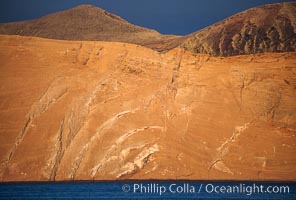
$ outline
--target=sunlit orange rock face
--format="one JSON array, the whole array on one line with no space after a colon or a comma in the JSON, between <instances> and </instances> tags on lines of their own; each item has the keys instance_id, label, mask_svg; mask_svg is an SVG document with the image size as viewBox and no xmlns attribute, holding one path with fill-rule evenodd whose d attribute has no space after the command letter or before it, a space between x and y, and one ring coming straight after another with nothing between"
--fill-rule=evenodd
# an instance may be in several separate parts
<instances>
[{"instance_id":1,"label":"sunlit orange rock face","mask_svg":"<svg viewBox=\"0 0 296 200\"><path fill-rule=\"evenodd\" d=\"M3 181L88 180L142 179L247 180L296 180L296 75L296 53L273 53L227 57L212 57L207 55L195 54L176 48L164 54L137 45L111 42L80 42L62 41L25 37L0 35L0 155L1 161L0 176Z\"/></svg>"}]
</instances>

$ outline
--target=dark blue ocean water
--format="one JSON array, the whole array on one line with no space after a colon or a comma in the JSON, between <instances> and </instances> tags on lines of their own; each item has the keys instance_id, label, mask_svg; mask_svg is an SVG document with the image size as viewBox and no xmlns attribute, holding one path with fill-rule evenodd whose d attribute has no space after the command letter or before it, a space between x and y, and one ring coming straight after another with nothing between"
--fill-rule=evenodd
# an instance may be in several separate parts
<instances>
[{"instance_id":1,"label":"dark blue ocean water","mask_svg":"<svg viewBox=\"0 0 296 200\"><path fill-rule=\"evenodd\" d=\"M0 199L251 199L255 200L268 199L287 199L296 200L296 182L228 182L182 181L125 181L109 181L107 182L56 182L4 183L0 183Z\"/></svg>"}]
</instances>

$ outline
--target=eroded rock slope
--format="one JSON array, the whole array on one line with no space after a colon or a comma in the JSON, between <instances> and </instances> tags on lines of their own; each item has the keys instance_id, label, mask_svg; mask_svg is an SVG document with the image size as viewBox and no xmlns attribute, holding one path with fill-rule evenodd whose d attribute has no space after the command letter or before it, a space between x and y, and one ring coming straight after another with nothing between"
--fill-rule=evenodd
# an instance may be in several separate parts
<instances>
[{"instance_id":1,"label":"eroded rock slope","mask_svg":"<svg viewBox=\"0 0 296 200\"><path fill-rule=\"evenodd\" d=\"M162 54L146 48L129 44L109 42L83 42L59 41L26 37L1 35L0 40L0 155L1 162L0 175L2 181L57 180L157 179L213 179L296 180L296 89L296 53L273 53L220 58L199 54L193 54L178 48Z\"/></svg>"}]
</instances>

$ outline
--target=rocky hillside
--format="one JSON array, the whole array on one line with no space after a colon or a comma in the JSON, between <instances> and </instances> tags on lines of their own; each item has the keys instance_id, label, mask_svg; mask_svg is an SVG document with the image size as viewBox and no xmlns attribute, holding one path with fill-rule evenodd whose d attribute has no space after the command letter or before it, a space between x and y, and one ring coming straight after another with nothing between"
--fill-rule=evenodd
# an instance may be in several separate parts
<instances>
[{"instance_id":1,"label":"rocky hillside","mask_svg":"<svg viewBox=\"0 0 296 200\"><path fill-rule=\"evenodd\" d=\"M296 180L296 75L296 53L272 53L226 57L214 57L207 55L196 55L178 48L162 54L137 45L112 42L91 42L51 40L31 37L1 35L0 40L0 176L2 181L86 180L127 179L200 179L263 180Z\"/></svg>"},{"instance_id":2,"label":"rocky hillside","mask_svg":"<svg viewBox=\"0 0 296 200\"><path fill-rule=\"evenodd\" d=\"M296 51L296 2L291 3L283 3L267 5L262 6L250 9L232 16L222 21L197 32L193 34L180 46L185 49L197 53L201 53L210 54L216 56L228 56L246 54L252 54L266 52L279 52Z\"/></svg>"},{"instance_id":3,"label":"rocky hillside","mask_svg":"<svg viewBox=\"0 0 296 200\"><path fill-rule=\"evenodd\" d=\"M95 40L106 41L114 41L132 43L144 45L161 41L171 40L173 38L178 38L175 36L165 36L153 30L133 25L124 20L118 16L110 13L100 8L90 5L83 5L61 12L55 13L38 19L13 23L0 24L0 34L9 34L27 36L34 36L46 38L65 40L78 40L91 41Z\"/></svg>"}]
</instances>

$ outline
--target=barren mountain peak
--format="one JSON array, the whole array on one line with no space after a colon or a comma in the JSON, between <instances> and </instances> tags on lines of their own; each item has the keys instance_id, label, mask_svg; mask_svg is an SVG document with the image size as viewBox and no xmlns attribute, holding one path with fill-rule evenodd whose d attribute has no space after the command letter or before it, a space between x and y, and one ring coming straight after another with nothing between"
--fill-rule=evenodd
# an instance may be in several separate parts
<instances>
[{"instance_id":1,"label":"barren mountain peak","mask_svg":"<svg viewBox=\"0 0 296 200\"><path fill-rule=\"evenodd\" d=\"M175 38L175 36L170 36L162 35L154 30L134 25L114 14L108 12L98 7L88 4L84 4L70 9L45 16L38 19L12 23L8 23L0 24L0 34L18 35L27 36L34 36L53 39L72 40L86 40L113 41L130 43L141 44L149 44L155 42L161 41L164 39L168 39Z\"/></svg>"},{"instance_id":2,"label":"barren mountain peak","mask_svg":"<svg viewBox=\"0 0 296 200\"><path fill-rule=\"evenodd\" d=\"M79 9L92 8L102 9L94 5L90 4L82 4L80 5L79 5L73 8Z\"/></svg>"}]
</instances>

